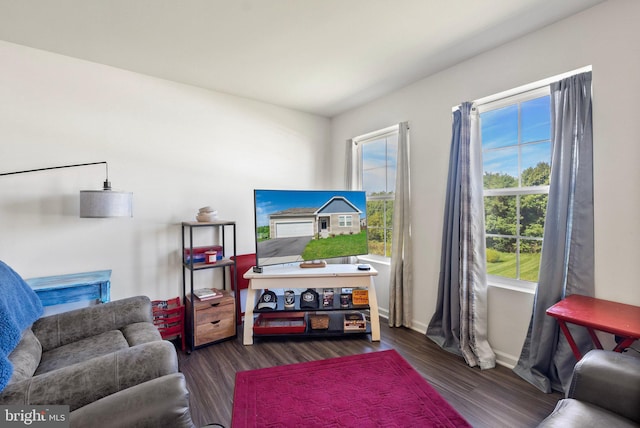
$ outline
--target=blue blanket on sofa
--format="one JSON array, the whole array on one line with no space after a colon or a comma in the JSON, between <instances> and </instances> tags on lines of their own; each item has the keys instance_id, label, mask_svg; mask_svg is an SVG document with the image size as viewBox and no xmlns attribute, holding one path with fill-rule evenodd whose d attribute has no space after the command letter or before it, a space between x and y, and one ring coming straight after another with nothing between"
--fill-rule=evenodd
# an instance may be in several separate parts
<instances>
[{"instance_id":1,"label":"blue blanket on sofa","mask_svg":"<svg viewBox=\"0 0 640 428\"><path fill-rule=\"evenodd\" d=\"M30 326L42 315L43 309L40 299L24 280L12 269L0 260L0 392L4 389L13 374L13 367L8 358L9 354L13 351L19 342L23 331Z\"/></svg>"}]
</instances>

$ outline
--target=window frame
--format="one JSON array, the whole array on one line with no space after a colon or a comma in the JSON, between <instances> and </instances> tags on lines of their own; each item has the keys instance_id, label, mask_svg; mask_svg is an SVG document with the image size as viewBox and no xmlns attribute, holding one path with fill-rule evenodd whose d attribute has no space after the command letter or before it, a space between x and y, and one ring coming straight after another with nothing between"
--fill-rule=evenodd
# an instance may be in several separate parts
<instances>
[{"instance_id":1,"label":"window frame","mask_svg":"<svg viewBox=\"0 0 640 428\"><path fill-rule=\"evenodd\" d=\"M549 85L548 84L501 97L492 97L483 102L478 100L475 104L479 117L484 113L516 104L551 95ZM515 196L519 202L519 196L538 194L549 194L549 185L542 186L522 186L509 188L489 189L483 189L483 199L488 196ZM518 290L526 290L534 292L538 283L526 280L493 275L486 272L487 280L489 284L502 286ZM522 239L542 242L543 237L524 237L520 235L521 221L518 219L516 235L487 234L485 225L484 237L485 241L489 237L516 239L518 250L516 254L517 259L516 268L516 276L520 275L520 243ZM518 141L517 148L533 142L521 144L521 117L518 113ZM516 203L516 218L520 219L520 204ZM551 145L551 151L553 148L552 128L549 138ZM482 135L480 131L480 145L482 145ZM518 178L520 185L522 178L520 174ZM519 165L519 172L521 172L521 165Z\"/></svg>"},{"instance_id":2,"label":"window frame","mask_svg":"<svg viewBox=\"0 0 640 428\"><path fill-rule=\"evenodd\" d=\"M374 142L383 138L387 138L394 135L399 139L399 132L400 126L398 124L359 136L352 139L353 167L354 174L353 177L354 188L358 190L363 190L363 167L362 150L363 146L370 142ZM388 227L383 227L383 233L384 251L385 255L373 254L369 253L367 257L375 258L379 258L383 260L390 260L391 256L386 256L387 252L387 242L391 241L393 233L393 223ZM366 195L366 202L375 201L395 201L395 182L394 184L394 190L392 195L380 195L372 196ZM385 204L385 225L386 223L386 208L387 204ZM369 228L369 222L367 217L367 228Z\"/></svg>"},{"instance_id":3,"label":"window frame","mask_svg":"<svg viewBox=\"0 0 640 428\"><path fill-rule=\"evenodd\" d=\"M338 218L339 227L352 227L353 223L353 216L349 214L350 215L339 215Z\"/></svg>"}]
</instances>

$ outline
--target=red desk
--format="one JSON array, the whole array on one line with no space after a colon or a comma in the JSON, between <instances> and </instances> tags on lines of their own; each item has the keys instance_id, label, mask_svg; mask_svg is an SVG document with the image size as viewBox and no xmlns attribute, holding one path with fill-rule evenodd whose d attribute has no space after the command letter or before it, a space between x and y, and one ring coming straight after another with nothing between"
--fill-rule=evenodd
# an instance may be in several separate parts
<instances>
[{"instance_id":1,"label":"red desk","mask_svg":"<svg viewBox=\"0 0 640 428\"><path fill-rule=\"evenodd\" d=\"M596 348L601 349L603 348L594 331L598 330L619 336L623 339L613 350L617 352L621 352L636 340L640 339L640 307L579 295L571 295L547 309L546 314L556 318L563 332L567 339L576 358L580 360L582 356L566 324L570 323L583 326L587 329Z\"/></svg>"}]
</instances>

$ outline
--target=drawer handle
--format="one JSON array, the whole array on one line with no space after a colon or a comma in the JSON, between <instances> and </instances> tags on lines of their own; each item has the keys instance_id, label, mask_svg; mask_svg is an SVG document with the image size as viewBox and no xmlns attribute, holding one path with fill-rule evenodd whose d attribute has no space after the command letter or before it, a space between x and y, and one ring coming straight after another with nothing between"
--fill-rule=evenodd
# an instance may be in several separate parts
<instances>
[{"instance_id":1,"label":"drawer handle","mask_svg":"<svg viewBox=\"0 0 640 428\"><path fill-rule=\"evenodd\" d=\"M210 305L211 307L215 307L219 305L221 303L217 302L219 303L211 303Z\"/></svg>"},{"instance_id":2,"label":"drawer handle","mask_svg":"<svg viewBox=\"0 0 640 428\"><path fill-rule=\"evenodd\" d=\"M212 321L211 324L215 325L221 322L219 321L221 320L215 320L217 321Z\"/></svg>"}]
</instances>

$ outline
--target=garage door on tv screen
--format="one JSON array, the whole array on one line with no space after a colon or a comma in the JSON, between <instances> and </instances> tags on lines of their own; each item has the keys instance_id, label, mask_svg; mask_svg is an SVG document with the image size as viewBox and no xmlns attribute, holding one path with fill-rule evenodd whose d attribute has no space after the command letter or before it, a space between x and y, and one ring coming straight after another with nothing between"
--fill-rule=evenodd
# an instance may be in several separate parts
<instances>
[{"instance_id":1,"label":"garage door on tv screen","mask_svg":"<svg viewBox=\"0 0 640 428\"><path fill-rule=\"evenodd\" d=\"M321 190L254 190L254 196L257 266L300 262L315 260L326 260L342 257L368 254L366 211L366 195L364 191L335 190L331 191Z\"/></svg>"}]
</instances>

